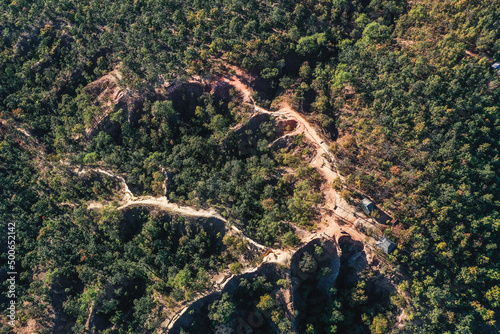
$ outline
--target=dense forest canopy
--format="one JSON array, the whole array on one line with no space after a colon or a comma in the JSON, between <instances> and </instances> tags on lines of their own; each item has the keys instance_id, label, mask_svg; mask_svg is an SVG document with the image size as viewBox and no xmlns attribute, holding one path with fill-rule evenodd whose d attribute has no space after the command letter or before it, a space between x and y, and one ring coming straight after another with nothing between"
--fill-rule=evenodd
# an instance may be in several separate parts
<instances>
[{"instance_id":1,"label":"dense forest canopy","mask_svg":"<svg viewBox=\"0 0 500 334\"><path fill-rule=\"evenodd\" d=\"M158 294L179 302L207 289L207 275L233 263L220 235L212 235L202 224L146 211L123 212L113 204L101 211L87 210L88 201L112 202L120 187L117 180L95 171L83 177L73 167L106 168L124 176L135 194L161 196L166 182L168 200L199 207L214 207L249 236L267 246L290 247L298 243L290 224L311 229L316 206L321 200L319 176L304 163L308 146L296 138L293 152L273 150L273 118L246 132L233 130L248 119L248 109L233 90L218 96L189 83L191 77L224 76L238 68L254 76L255 102L267 108L284 99L315 123L332 143L330 148L341 176L332 186L348 201L367 196L400 221L403 228L384 230L398 245L388 259L407 279L398 287L407 297L405 326L392 329L403 333L497 333L500 321L500 274L498 241L500 237L500 77L490 66L500 59L500 17L498 0L403 1L391 0L226 0L42 1L0 1L0 220L4 230L9 222L16 224L19 304L28 305L17 319L24 326L31 319L41 319L48 308L74 322L72 332L84 332L88 313L97 308L99 325L111 332L152 332L162 320L155 312ZM332 332L349 328L349 314L362 317L354 299L358 286L332 291L325 316L312 319L307 333ZM99 99L97 82L114 71L121 73L113 84L124 91L130 103L118 106ZM381 334L396 322L394 307L380 307L359 329ZM269 295L271 288L260 282L244 283L238 293L256 283L265 285L254 291L256 298ZM2 231L2 279L6 274L7 236ZM108 128L93 127L94 121L106 111ZM178 83L182 88L166 97L158 91ZM238 295L218 302L239 306L244 298ZM7 309L6 283L2 280L1 308ZM127 215L133 215L137 229L129 228ZM291 179L285 171L291 168L297 177ZM213 310L206 316L219 319ZM6 324L1 333L11 331Z\"/></svg>"}]
</instances>

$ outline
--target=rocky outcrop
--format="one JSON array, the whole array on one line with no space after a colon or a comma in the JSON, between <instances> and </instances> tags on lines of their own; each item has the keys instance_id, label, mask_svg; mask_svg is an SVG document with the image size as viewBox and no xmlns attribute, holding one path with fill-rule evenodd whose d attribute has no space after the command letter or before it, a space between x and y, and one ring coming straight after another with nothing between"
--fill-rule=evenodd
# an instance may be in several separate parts
<instances>
[{"instance_id":1,"label":"rocky outcrop","mask_svg":"<svg viewBox=\"0 0 500 334\"><path fill-rule=\"evenodd\" d=\"M292 119L277 119L275 122L276 132L278 137L280 137L292 131L296 128L298 124L296 120Z\"/></svg>"},{"instance_id":2,"label":"rocky outcrop","mask_svg":"<svg viewBox=\"0 0 500 334\"><path fill-rule=\"evenodd\" d=\"M223 293L233 294L238 288L241 280L245 279L250 280L260 276L265 276L269 282L273 282L286 277L285 273L277 268L276 264L264 263L255 270L255 271L234 276L228 280L223 289L207 295L193 303L186 309L183 312L179 317L173 319L174 321L166 332L170 334L179 334L182 328L188 328L195 319L204 306L211 304L217 300L221 299ZM289 297L287 297L279 288L275 293L283 300L285 304L290 303Z\"/></svg>"},{"instance_id":3,"label":"rocky outcrop","mask_svg":"<svg viewBox=\"0 0 500 334\"><path fill-rule=\"evenodd\" d=\"M108 74L93 82L85 87L85 93L95 98L94 103L100 110L100 113L93 119L92 124L85 129L85 133L88 137L92 137L101 131L104 131L112 136L117 136L120 132L120 128L118 124L110 119L110 114L114 111L122 110L121 117L131 123L135 123L140 119L145 100L155 100L159 98L156 92L145 87L141 91L133 90L121 84L122 76L118 68Z\"/></svg>"},{"instance_id":4,"label":"rocky outcrop","mask_svg":"<svg viewBox=\"0 0 500 334\"><path fill-rule=\"evenodd\" d=\"M95 98L94 104L100 108L100 113L93 120L91 125L86 128L85 132L88 137L92 137L101 131L104 131L112 136L120 135L120 126L109 118L112 111L122 110L121 117L130 123L138 122L142 114L145 101L171 100L175 109L179 111L187 118L194 114L195 109L199 104L200 97L205 93L211 94L218 103L227 106L231 99L231 90L233 86L216 78L209 78L193 77L184 81L177 80L159 85L154 89L146 84L139 89L131 89L122 83L122 77L118 67L108 74L93 82L85 87L85 93Z\"/></svg>"},{"instance_id":5,"label":"rocky outcrop","mask_svg":"<svg viewBox=\"0 0 500 334\"><path fill-rule=\"evenodd\" d=\"M346 235L339 238L338 243L342 253L340 259L339 284L341 286L349 286L355 284L358 278L358 274L368 266L368 263L364 249L364 246L361 242L353 240L350 236Z\"/></svg>"}]
</instances>

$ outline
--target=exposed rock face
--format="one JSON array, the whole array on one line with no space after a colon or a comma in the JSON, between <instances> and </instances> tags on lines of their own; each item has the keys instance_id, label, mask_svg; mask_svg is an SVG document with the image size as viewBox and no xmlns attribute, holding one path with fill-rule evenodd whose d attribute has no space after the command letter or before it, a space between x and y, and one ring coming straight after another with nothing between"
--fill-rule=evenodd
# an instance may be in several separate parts
<instances>
[{"instance_id":1,"label":"exposed rock face","mask_svg":"<svg viewBox=\"0 0 500 334\"><path fill-rule=\"evenodd\" d=\"M195 77L183 82L177 81L172 83L168 83L154 89L148 86L141 87L140 91L132 90L120 84L122 77L118 68L97 80L91 83L85 87L85 92L95 98L95 105L99 107L102 111L99 115L95 117L92 123L86 130L87 137L92 137L101 131L104 131L112 136L116 136L120 134L120 127L117 123L110 120L110 115L112 111L122 109L123 113L121 117L125 119L130 123L135 123L140 119L145 101L171 100L175 109L182 112L188 117L193 114L195 109L199 102L199 98L205 93L212 95L216 101L226 106L231 100L231 89L233 88L229 83L219 80L206 80L202 78Z\"/></svg>"},{"instance_id":2,"label":"exposed rock face","mask_svg":"<svg viewBox=\"0 0 500 334\"><path fill-rule=\"evenodd\" d=\"M235 276L230 279L224 287L222 291L218 291L210 294L198 300L189 306L185 312L178 318L173 319L175 322L168 331L169 334L175 334L180 333L181 328L188 328L191 323L195 320L200 311L207 305L211 304L215 301L221 299L223 293L227 293L232 294L237 290L242 279L250 280L260 276L265 276L268 282L275 282L278 280L286 277L285 273L277 268L275 264L264 263L256 271ZM278 289L272 293L275 297L288 311L292 310L290 296L282 289ZM247 332L244 330L248 328L248 323L252 324L252 321L247 321L248 319L239 318L238 322L235 326L237 327L237 332Z\"/></svg>"},{"instance_id":3,"label":"exposed rock face","mask_svg":"<svg viewBox=\"0 0 500 334\"><path fill-rule=\"evenodd\" d=\"M250 131L253 133L258 129L263 122L268 122L271 118L272 117L268 114L256 114L247 121L234 129L235 134L242 135Z\"/></svg>"},{"instance_id":4,"label":"exposed rock face","mask_svg":"<svg viewBox=\"0 0 500 334\"><path fill-rule=\"evenodd\" d=\"M119 78L119 73L115 70L95 81L91 83L85 87L85 92L90 95L96 96L98 99L102 100L104 96L108 97L113 96L115 92L116 87L119 92L120 88L116 85Z\"/></svg>"},{"instance_id":5,"label":"exposed rock face","mask_svg":"<svg viewBox=\"0 0 500 334\"><path fill-rule=\"evenodd\" d=\"M292 284L291 290L280 289L274 292L275 299L286 308L287 312L293 320L293 328L296 332L297 326L293 314L297 308L300 312L300 307L305 305L305 301L301 301L299 296L296 292L300 285L315 279L317 283L316 288L323 293L327 294L330 287L335 284L339 285L348 284L356 281L357 275L368 265L362 243L352 240L348 235L340 238L338 245L333 239L318 238L311 241L296 252L291 258L290 273ZM259 269L253 272L233 277L228 281L223 290L209 294L194 303L178 318L173 318L173 327L167 332L172 333L178 333L182 327L186 328L195 320L197 315L206 306L221 298L223 292L232 293L238 288L240 280L244 278L248 279L264 275L271 281L275 281L285 274L278 270L275 265L263 264ZM304 257L308 258L309 263L304 262Z\"/></svg>"},{"instance_id":6,"label":"exposed rock face","mask_svg":"<svg viewBox=\"0 0 500 334\"><path fill-rule=\"evenodd\" d=\"M292 277L296 278L300 281L303 281L316 274L317 268L325 266L336 268L339 267L340 260L334 243L330 240L323 240L319 238L311 241L306 245L299 249L292 257L291 266ZM304 266L301 263L306 255L306 253L311 255L316 263L316 270L304 270ZM332 270L330 277L335 277L332 282L334 282L339 270L335 271ZM314 250L319 246L322 250L322 254Z\"/></svg>"},{"instance_id":7,"label":"exposed rock face","mask_svg":"<svg viewBox=\"0 0 500 334\"><path fill-rule=\"evenodd\" d=\"M294 137L290 136L282 136L277 139L270 144L269 143L269 148L274 151L276 151L280 149L287 148L293 149L296 145L294 143Z\"/></svg>"},{"instance_id":8,"label":"exposed rock face","mask_svg":"<svg viewBox=\"0 0 500 334\"><path fill-rule=\"evenodd\" d=\"M326 275L320 279L318 284L318 288L323 291L328 292L329 288L336 282L340 269L341 264L341 260L339 256L338 248L336 246L333 242L326 242L323 246L324 253L323 255L326 259L325 267L328 267L330 270L329 274Z\"/></svg>"},{"instance_id":9,"label":"exposed rock face","mask_svg":"<svg viewBox=\"0 0 500 334\"><path fill-rule=\"evenodd\" d=\"M215 81L211 88L210 94L214 96L215 100L221 100L225 103L226 103L230 102L231 98L231 90L235 88L228 83L224 81L218 80L220 81Z\"/></svg>"},{"instance_id":10,"label":"exposed rock face","mask_svg":"<svg viewBox=\"0 0 500 334\"><path fill-rule=\"evenodd\" d=\"M97 134L101 129L109 133L114 133L117 129L112 127L109 121L105 123L105 120L109 118L109 114L113 108L113 105L117 105L123 97L124 93L117 83L120 76L118 70L112 72L91 83L85 87L85 92L95 98L95 104L103 108L103 112L95 118L90 126L85 131L87 136L91 137Z\"/></svg>"},{"instance_id":11,"label":"exposed rock face","mask_svg":"<svg viewBox=\"0 0 500 334\"><path fill-rule=\"evenodd\" d=\"M300 297L298 291L304 283L313 281L320 276L320 269L326 267L331 270L328 274L320 278L317 284L317 288L323 293L327 293L330 286L335 283L338 275L341 263L339 254L336 243L330 239L326 240L322 238L318 238L311 241L300 249L293 255L291 263L292 291L293 309L300 311L307 302ZM304 259L311 256L315 259L316 265L315 270L309 270L305 269ZM297 331L298 321L295 317L292 324L294 330ZM319 248L322 250L318 252Z\"/></svg>"},{"instance_id":12,"label":"exposed rock face","mask_svg":"<svg viewBox=\"0 0 500 334\"><path fill-rule=\"evenodd\" d=\"M340 238L338 245L333 240L327 240L318 238L311 241L300 249L292 256L291 267L292 276L296 282L300 282L318 274L317 271L321 268L329 267L330 271L327 275L319 279L318 288L326 291L330 285L336 283L337 279L342 280L341 284L351 284L356 281L357 275L368 266L363 244L360 242L352 240L349 236L344 236ZM306 253L311 255L317 264L317 268L311 272L305 271L301 264ZM320 247L322 249L321 253L315 250Z\"/></svg>"},{"instance_id":13,"label":"exposed rock face","mask_svg":"<svg viewBox=\"0 0 500 334\"><path fill-rule=\"evenodd\" d=\"M162 96L162 99L167 99L172 101L174 109L184 114L194 114L195 109L199 102L199 98L206 92L210 91L209 87L200 82L192 81L183 83L175 84L176 88L171 90L166 95Z\"/></svg>"},{"instance_id":14,"label":"exposed rock face","mask_svg":"<svg viewBox=\"0 0 500 334\"><path fill-rule=\"evenodd\" d=\"M87 137L92 137L101 131L104 131L112 136L116 136L120 134L120 129L119 125L111 121L109 116L112 111L122 109L123 113L122 115L129 123L134 123L139 120L144 103L147 99L154 100L159 98L158 94L146 88L140 92L129 89L120 85L120 81L122 77L119 69L115 69L110 73L91 83L85 87L85 92L95 98L95 105L101 108L102 113L95 117L91 125L85 130Z\"/></svg>"},{"instance_id":15,"label":"exposed rock face","mask_svg":"<svg viewBox=\"0 0 500 334\"><path fill-rule=\"evenodd\" d=\"M342 256L341 254L340 260L339 285L343 286L355 284L358 274L362 271L368 266L368 262L364 250L364 246L361 242L353 240L348 236L343 236L339 238L338 243L342 251Z\"/></svg>"},{"instance_id":16,"label":"exposed rock face","mask_svg":"<svg viewBox=\"0 0 500 334\"><path fill-rule=\"evenodd\" d=\"M280 137L289 132L293 131L297 126L297 121L292 119L287 119L285 120L279 119L275 121L276 125L276 128L277 136Z\"/></svg>"}]
</instances>

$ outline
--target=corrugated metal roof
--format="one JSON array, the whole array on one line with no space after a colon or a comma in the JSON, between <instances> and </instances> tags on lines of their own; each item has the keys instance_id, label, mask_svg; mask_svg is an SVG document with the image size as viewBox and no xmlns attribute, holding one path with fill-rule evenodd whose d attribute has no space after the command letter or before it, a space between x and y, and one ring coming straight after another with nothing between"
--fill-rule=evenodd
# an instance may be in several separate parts
<instances>
[{"instance_id":1,"label":"corrugated metal roof","mask_svg":"<svg viewBox=\"0 0 500 334\"><path fill-rule=\"evenodd\" d=\"M395 243L394 243L384 235L376 244L379 247L387 254L389 254L395 247Z\"/></svg>"},{"instance_id":2,"label":"corrugated metal roof","mask_svg":"<svg viewBox=\"0 0 500 334\"><path fill-rule=\"evenodd\" d=\"M367 198L363 198L361 202L363 205L367 206L371 204L373 204L373 202Z\"/></svg>"}]
</instances>

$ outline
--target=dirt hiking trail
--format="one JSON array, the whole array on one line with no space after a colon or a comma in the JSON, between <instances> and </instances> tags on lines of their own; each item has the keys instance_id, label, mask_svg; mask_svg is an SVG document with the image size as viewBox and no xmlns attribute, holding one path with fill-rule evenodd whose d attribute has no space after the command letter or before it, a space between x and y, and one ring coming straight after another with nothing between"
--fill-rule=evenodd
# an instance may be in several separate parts
<instances>
[{"instance_id":1,"label":"dirt hiking trail","mask_svg":"<svg viewBox=\"0 0 500 334\"><path fill-rule=\"evenodd\" d=\"M321 187L322 192L325 198L324 206L321 211L322 220L325 224L321 224L315 232L309 235L305 234L300 235L302 241L306 242L324 234L336 240L347 232L354 240L365 242L366 236L352 228L352 227L360 218L354 214L356 208L345 201L331 186L334 180L338 177L342 178L336 170L336 164L335 159L329 150L329 144L328 140L321 137L314 127L299 113L291 108L287 101L281 102L279 111L270 111L256 105L255 101L252 97L253 93L251 89L247 84L243 83L242 78L249 83L252 79L239 68L230 67L237 74L221 79L225 82L231 85L242 95L244 103L251 105L254 109L255 113L252 117L263 113L286 119L291 119L297 121L297 126L293 132L285 136L291 136L299 134L303 134L308 141L315 147L316 151L314 157L309 165L315 168L325 180ZM350 226L340 227L339 221Z\"/></svg>"},{"instance_id":2,"label":"dirt hiking trail","mask_svg":"<svg viewBox=\"0 0 500 334\"><path fill-rule=\"evenodd\" d=\"M263 263L275 263L288 267L294 253L310 241L317 238L325 238L338 242L339 238L347 235L354 240L366 243L366 236L353 228L355 223L362 218L355 214L356 208L344 200L332 187L332 183L337 177L341 177L336 170L335 158L329 151L329 141L321 136L306 118L295 110L285 101L281 103L278 111L270 111L256 105L251 88L241 80L251 83L251 78L240 69L232 67L236 74L217 79L216 81L222 81L234 87L241 95L244 103L252 107L254 111L252 117L262 114L267 114L284 119L289 119L297 122L296 128L290 133L285 134L282 136L294 136L303 134L306 139L315 149L314 156L308 164L319 172L323 179L321 190L324 196L324 204L319 208L321 220L318 227L312 232L295 227L301 242L295 249L272 249L260 244L248 237L240 230L231 224L214 209L200 209L169 202L166 196L157 197L149 196L135 196L129 188L124 178L109 171L101 168L80 168L77 173L84 173L90 171L99 172L117 180L121 186L119 205L118 209L122 210L132 206L153 206L165 211L188 216L198 217L215 218L225 222L229 230L242 237L265 254L261 263L254 267L246 267L241 274L257 271ZM207 295L221 291L228 282L239 276L226 272L222 272L212 277L213 285L210 289L196 296L193 300L184 303L165 319L160 328L168 331L189 307L193 303ZM100 209L104 204L96 202L89 202L88 209ZM172 90L181 85L174 84L168 89Z\"/></svg>"}]
</instances>

